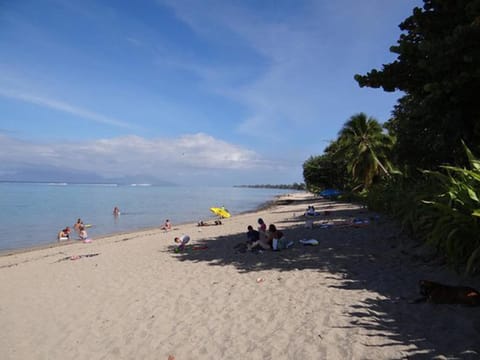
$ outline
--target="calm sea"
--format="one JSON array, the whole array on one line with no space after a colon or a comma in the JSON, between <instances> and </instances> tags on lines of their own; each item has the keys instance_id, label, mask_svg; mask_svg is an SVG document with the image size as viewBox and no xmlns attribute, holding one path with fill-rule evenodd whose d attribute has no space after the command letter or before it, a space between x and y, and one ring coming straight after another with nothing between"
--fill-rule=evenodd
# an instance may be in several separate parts
<instances>
[{"instance_id":1,"label":"calm sea","mask_svg":"<svg viewBox=\"0 0 480 360\"><path fill-rule=\"evenodd\" d=\"M146 184L118 185L95 184L33 183L0 183L0 250L10 250L48 244L56 241L57 232L66 226L72 227L78 217L86 224L93 224L88 230L89 237L93 238L112 233L137 230L161 225L167 217L174 224L212 219L216 217L210 212L209 207L224 206L234 215L247 211L254 210L266 202L274 199L275 196L293 192L292 190L243 188L229 187L192 187L150 186ZM113 217L112 212L114 205L121 209L121 216Z\"/></svg>"}]
</instances>

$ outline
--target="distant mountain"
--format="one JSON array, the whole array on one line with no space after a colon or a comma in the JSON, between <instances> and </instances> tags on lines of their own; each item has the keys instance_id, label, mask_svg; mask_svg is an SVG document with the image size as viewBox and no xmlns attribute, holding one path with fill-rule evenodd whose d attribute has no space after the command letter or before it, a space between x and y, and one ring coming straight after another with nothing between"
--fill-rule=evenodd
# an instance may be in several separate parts
<instances>
[{"instance_id":1,"label":"distant mountain","mask_svg":"<svg viewBox=\"0 0 480 360\"><path fill-rule=\"evenodd\" d=\"M33 182L65 182L70 183L103 182L106 180L94 173L90 173L83 171L65 170L54 167L44 167L40 168L28 168L16 169L15 171L11 171L7 174L0 175L0 181Z\"/></svg>"},{"instance_id":2,"label":"distant mountain","mask_svg":"<svg viewBox=\"0 0 480 360\"><path fill-rule=\"evenodd\" d=\"M32 168L27 167L13 171L10 171L6 174L0 174L0 181L25 182L55 182L78 183L105 183L128 184L147 184L164 186L175 185L174 183L166 181L147 175L128 176L112 178L106 178L92 172L78 171L67 169L60 169L56 167L52 167Z\"/></svg>"},{"instance_id":3,"label":"distant mountain","mask_svg":"<svg viewBox=\"0 0 480 360\"><path fill-rule=\"evenodd\" d=\"M146 175L138 175L136 176L128 176L113 178L106 178L103 182L113 183L121 185L126 184L130 185L131 184L148 184L160 186L173 186L177 184L167 181L162 180L152 176Z\"/></svg>"}]
</instances>

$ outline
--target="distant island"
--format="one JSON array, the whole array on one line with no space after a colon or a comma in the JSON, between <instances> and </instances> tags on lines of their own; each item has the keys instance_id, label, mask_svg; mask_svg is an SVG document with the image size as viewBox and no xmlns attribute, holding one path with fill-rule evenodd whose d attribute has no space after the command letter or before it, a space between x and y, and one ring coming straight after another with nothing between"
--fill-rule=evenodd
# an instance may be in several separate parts
<instances>
[{"instance_id":1,"label":"distant island","mask_svg":"<svg viewBox=\"0 0 480 360\"><path fill-rule=\"evenodd\" d=\"M247 185L236 185L233 187L250 188L261 188L280 189L284 189L301 190L305 190L306 188L304 183L295 183L291 184L275 184L277 185L271 184L267 184Z\"/></svg>"}]
</instances>

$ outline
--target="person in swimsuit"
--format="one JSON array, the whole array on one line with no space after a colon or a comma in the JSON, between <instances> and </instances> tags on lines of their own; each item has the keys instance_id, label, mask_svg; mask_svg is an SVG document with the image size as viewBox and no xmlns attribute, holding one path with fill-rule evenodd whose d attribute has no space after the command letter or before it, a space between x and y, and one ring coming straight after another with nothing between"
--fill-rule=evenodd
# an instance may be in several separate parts
<instances>
[{"instance_id":1,"label":"person in swimsuit","mask_svg":"<svg viewBox=\"0 0 480 360\"><path fill-rule=\"evenodd\" d=\"M84 226L82 225L80 228L79 236L81 240L86 240L88 237L88 235L86 230Z\"/></svg>"},{"instance_id":2,"label":"person in swimsuit","mask_svg":"<svg viewBox=\"0 0 480 360\"><path fill-rule=\"evenodd\" d=\"M166 219L164 225L160 228L163 230L167 231L171 230L172 226L170 220L168 219Z\"/></svg>"},{"instance_id":3,"label":"person in swimsuit","mask_svg":"<svg viewBox=\"0 0 480 360\"><path fill-rule=\"evenodd\" d=\"M58 233L57 238L58 241L65 240L69 240L70 238L70 233L71 231L69 227L67 225L67 227L63 229Z\"/></svg>"}]
</instances>

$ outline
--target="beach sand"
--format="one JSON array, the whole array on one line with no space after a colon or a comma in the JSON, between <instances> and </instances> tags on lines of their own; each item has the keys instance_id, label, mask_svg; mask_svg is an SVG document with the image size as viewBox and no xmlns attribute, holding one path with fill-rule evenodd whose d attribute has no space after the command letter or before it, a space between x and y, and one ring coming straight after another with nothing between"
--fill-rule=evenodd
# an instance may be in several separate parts
<instances>
[{"instance_id":1,"label":"beach sand","mask_svg":"<svg viewBox=\"0 0 480 360\"><path fill-rule=\"evenodd\" d=\"M480 289L479 280L465 279L448 270L441 261L428 259L431 253L402 235L398 227L383 216L359 227L341 225L354 218L375 218L374 214L358 206L319 199L300 192L284 197L270 208L222 220L222 225L201 227L191 224L174 225L170 232L154 229L96 239L91 243L77 243L0 256L0 359L169 359L324 359L480 359L480 308L411 302L419 297L417 280L426 279L454 285L467 285ZM275 223L295 245L288 250L255 252L244 251L247 224L256 227L259 216L268 224ZM192 239L185 253L174 253L173 237L188 233ZM313 228L306 228L303 213L308 205L314 205L321 215L314 218ZM303 246L299 239L317 239L319 246ZM326 221L336 225L326 228L319 226Z\"/></svg>"}]
</instances>

